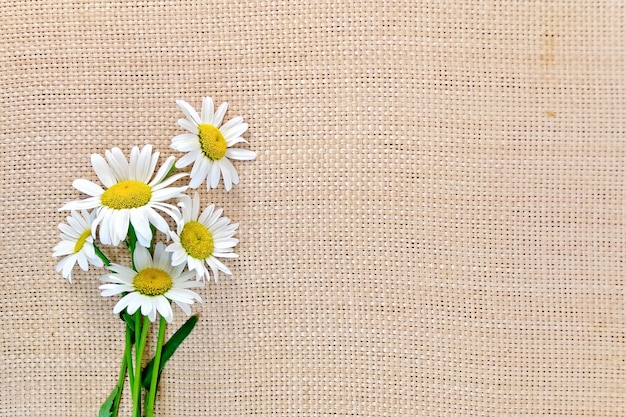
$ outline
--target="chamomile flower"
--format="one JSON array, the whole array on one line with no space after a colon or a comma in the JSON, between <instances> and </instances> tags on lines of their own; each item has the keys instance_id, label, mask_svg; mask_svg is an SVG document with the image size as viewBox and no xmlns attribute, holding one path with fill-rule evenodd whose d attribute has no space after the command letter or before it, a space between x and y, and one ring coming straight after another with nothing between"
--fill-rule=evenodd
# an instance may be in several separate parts
<instances>
[{"instance_id":1,"label":"chamomile flower","mask_svg":"<svg viewBox=\"0 0 626 417\"><path fill-rule=\"evenodd\" d=\"M181 199L182 216L176 220L177 224L177 233L171 232L172 243L165 250L172 253L172 265L187 265L189 270L196 271L196 279L201 280L205 277L210 280L211 276L206 265L210 268L214 279L218 280L218 270L231 276L231 272L218 258L235 258L239 256L232 251L234 247L239 240L233 237L239 224L235 223L231 224L229 219L221 216L223 209L215 209L214 205L209 205L199 216L200 206L200 198L196 192L192 201L190 197L185 195Z\"/></svg>"},{"instance_id":2,"label":"chamomile flower","mask_svg":"<svg viewBox=\"0 0 626 417\"><path fill-rule=\"evenodd\" d=\"M82 270L87 271L89 264L99 267L103 267L103 262L96 254L93 242L92 230L92 226L95 216L95 212L88 213L85 209L80 213L72 209L71 216L67 217L67 224L59 224L61 242L56 245L52 256L56 257L65 256L57 265L57 272L62 271L62 275L71 282L71 272L77 262Z\"/></svg>"},{"instance_id":3,"label":"chamomile flower","mask_svg":"<svg viewBox=\"0 0 626 417\"><path fill-rule=\"evenodd\" d=\"M250 160L255 159L257 153L244 149L231 147L240 142L248 143L241 136L248 128L248 124L243 122L243 118L239 115L222 125L221 124L227 109L228 103L221 104L215 112L212 97L204 97L200 116L191 105L182 100L177 100L177 104L187 119L179 119L178 124L189 132L172 138L172 148L179 151L188 153L179 159L176 163L177 168L185 167L194 162L190 175L190 188L197 188L206 178L207 184L207 189L217 187L221 176L223 180L226 191L230 190L233 184L239 184L238 174L230 160Z\"/></svg>"},{"instance_id":4,"label":"chamomile flower","mask_svg":"<svg viewBox=\"0 0 626 417\"><path fill-rule=\"evenodd\" d=\"M164 233L169 236L169 227L165 219L155 209L162 211L173 217L178 210L174 205L164 202L170 199L180 197L187 187L169 187L173 182L188 174L180 173L167 177L174 164L174 156L169 157L152 178L159 156L158 152L152 154L152 145L146 145L140 150L136 146L132 148L129 162L118 147L105 152L106 159L96 153L91 156L91 162L97 176L106 189L86 179L77 179L72 183L76 189L91 196L83 200L68 202L60 210L83 209L95 209L96 216L91 227L95 230L99 225L99 240L104 244L117 245L126 237L130 224L134 228L139 244L148 248L152 237L151 224Z\"/></svg>"},{"instance_id":5,"label":"chamomile flower","mask_svg":"<svg viewBox=\"0 0 626 417\"><path fill-rule=\"evenodd\" d=\"M203 287L203 284L195 280L193 271L183 272L184 266L172 266L170 254L164 251L164 243L160 242L155 245L153 258L146 248L137 246L133 255L136 271L127 267L114 263L109 266L110 273L101 279L106 283L100 286L102 296L106 297L126 293L114 307L113 312L117 314L126 309L129 315L140 309L142 314L154 322L158 313L170 323L173 319L172 302L176 303L187 315L191 314L190 305L196 301L201 302L201 297L189 288Z\"/></svg>"}]
</instances>

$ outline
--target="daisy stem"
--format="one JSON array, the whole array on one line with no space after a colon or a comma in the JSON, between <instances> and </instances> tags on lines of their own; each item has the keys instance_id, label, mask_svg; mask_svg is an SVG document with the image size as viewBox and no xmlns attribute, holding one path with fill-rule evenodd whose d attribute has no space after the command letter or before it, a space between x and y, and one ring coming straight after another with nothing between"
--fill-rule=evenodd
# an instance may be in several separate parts
<instances>
[{"instance_id":1,"label":"daisy stem","mask_svg":"<svg viewBox=\"0 0 626 417\"><path fill-rule=\"evenodd\" d=\"M133 270L136 270L135 265L134 254L137 241L136 233L135 232L134 228L131 223L129 226L128 234L128 238L129 242L128 247L131 254L131 262Z\"/></svg>"},{"instance_id":2,"label":"daisy stem","mask_svg":"<svg viewBox=\"0 0 626 417\"><path fill-rule=\"evenodd\" d=\"M137 341L135 349L136 356L135 367L135 375L133 389L134 393L133 398L134 402L133 411L133 417L141 417L141 404L142 388L141 384L142 362L143 350L144 352L149 326L149 320L147 316L144 316L143 323L141 323L141 313L137 311L135 319L135 330L138 334L140 330L140 336L135 340Z\"/></svg>"},{"instance_id":3,"label":"daisy stem","mask_svg":"<svg viewBox=\"0 0 626 417\"><path fill-rule=\"evenodd\" d=\"M156 228L155 226L151 224L150 226L152 234L152 236L150 248L150 252L153 253L153 251L156 239Z\"/></svg>"},{"instance_id":4,"label":"daisy stem","mask_svg":"<svg viewBox=\"0 0 626 417\"><path fill-rule=\"evenodd\" d=\"M94 249L96 254L103 262L106 266L110 266L111 262L110 261L102 251L94 244Z\"/></svg>"},{"instance_id":5,"label":"daisy stem","mask_svg":"<svg viewBox=\"0 0 626 417\"><path fill-rule=\"evenodd\" d=\"M165 337L166 324L168 323L166 321L161 315L159 325L159 330L155 354L153 361L152 373L150 387L146 409L146 417L153 417L156 398L157 387L159 374L160 363L162 350Z\"/></svg>"},{"instance_id":6,"label":"daisy stem","mask_svg":"<svg viewBox=\"0 0 626 417\"><path fill-rule=\"evenodd\" d=\"M118 380L117 389L118 389L117 394L114 400L112 412L111 417L117 417L121 398L127 371L128 364L127 361L127 354L129 350L129 345L127 342L126 344L122 361L120 368L120 372Z\"/></svg>"},{"instance_id":7,"label":"daisy stem","mask_svg":"<svg viewBox=\"0 0 626 417\"><path fill-rule=\"evenodd\" d=\"M124 355L125 355L124 359L127 365L130 386L133 387L134 385L134 372L132 364L132 351L131 353L133 343L132 338L131 332L133 331L127 324L126 329L126 333L125 348Z\"/></svg>"}]
</instances>

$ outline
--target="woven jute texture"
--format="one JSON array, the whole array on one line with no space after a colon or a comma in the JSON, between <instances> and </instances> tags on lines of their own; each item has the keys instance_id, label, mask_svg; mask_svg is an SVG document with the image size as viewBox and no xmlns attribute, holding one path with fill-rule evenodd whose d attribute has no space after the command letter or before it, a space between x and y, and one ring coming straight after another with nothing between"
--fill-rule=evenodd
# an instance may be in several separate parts
<instances>
[{"instance_id":1,"label":"woven jute texture","mask_svg":"<svg viewBox=\"0 0 626 417\"><path fill-rule=\"evenodd\" d=\"M97 181L89 157L118 145L127 155L132 146L150 143L165 157L180 154L169 147L182 114L174 101L183 98L199 109L203 95L230 104L226 120L240 114L250 126L241 147L258 152L256 161L235 163L242 182L232 190L200 188L203 204L214 203L239 225L238 258L225 261L234 274L199 290L204 302L192 308L202 319L165 368L157 404L159 416L626 416L624 277L626 245L626 6L619 0L487 1L175 1L13 0L0 2L0 223L0 416L93 416L115 384L123 348L123 323L111 312L117 299L101 297L98 288L103 269L75 270L71 285L55 269L58 260L50 256L67 213L57 211L66 202L85 197L70 184L78 177ZM170 334L186 317L178 309ZM127 390L120 415L130 415Z\"/></svg>"}]
</instances>

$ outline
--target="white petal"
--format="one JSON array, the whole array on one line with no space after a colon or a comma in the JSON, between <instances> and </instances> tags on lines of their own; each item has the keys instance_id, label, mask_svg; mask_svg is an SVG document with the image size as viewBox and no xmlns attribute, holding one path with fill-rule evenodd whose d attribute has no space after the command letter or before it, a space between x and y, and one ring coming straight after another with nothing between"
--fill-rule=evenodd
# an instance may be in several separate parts
<instances>
[{"instance_id":1,"label":"white petal","mask_svg":"<svg viewBox=\"0 0 626 417\"><path fill-rule=\"evenodd\" d=\"M103 291L101 292L101 296L105 297L112 296L120 294L124 292L130 292L134 290L134 287L130 285L120 284L103 284L98 288Z\"/></svg>"},{"instance_id":2,"label":"white petal","mask_svg":"<svg viewBox=\"0 0 626 417\"><path fill-rule=\"evenodd\" d=\"M91 162L95 172L97 176L104 186L108 188L115 184L117 182L113 172L105 160L101 155L97 154L91 154Z\"/></svg>"},{"instance_id":3,"label":"white petal","mask_svg":"<svg viewBox=\"0 0 626 417\"><path fill-rule=\"evenodd\" d=\"M187 130L195 135L198 135L199 131L197 125L193 123L186 119L179 119L178 122L179 126Z\"/></svg>"},{"instance_id":4,"label":"white petal","mask_svg":"<svg viewBox=\"0 0 626 417\"><path fill-rule=\"evenodd\" d=\"M54 247L52 256L55 257L65 256L74 253L75 242L69 241L61 241Z\"/></svg>"},{"instance_id":5,"label":"white petal","mask_svg":"<svg viewBox=\"0 0 626 417\"><path fill-rule=\"evenodd\" d=\"M206 124L211 124L213 117L214 106L213 101L211 97L204 97L203 100L201 112L201 123Z\"/></svg>"},{"instance_id":6,"label":"white petal","mask_svg":"<svg viewBox=\"0 0 626 417\"><path fill-rule=\"evenodd\" d=\"M224 239L216 240L214 244L216 249L231 248L235 246L236 246L239 241L239 240L234 238L230 238L228 239Z\"/></svg>"},{"instance_id":7,"label":"white petal","mask_svg":"<svg viewBox=\"0 0 626 417\"><path fill-rule=\"evenodd\" d=\"M216 230L216 228L212 226L218 221L223 211L224 210L220 208L220 209L215 210L208 218L204 223L206 226L211 228L211 230Z\"/></svg>"},{"instance_id":8,"label":"white petal","mask_svg":"<svg viewBox=\"0 0 626 417\"><path fill-rule=\"evenodd\" d=\"M109 209L104 207L100 210L98 215L94 221L93 226L94 229L99 227L99 237L100 241L104 244L111 244L111 237L108 228L104 227L105 220L107 216Z\"/></svg>"},{"instance_id":9,"label":"white petal","mask_svg":"<svg viewBox=\"0 0 626 417\"><path fill-rule=\"evenodd\" d=\"M88 263L87 259L82 251L76 254L77 261L79 265L79 266L82 270L87 271L88 269Z\"/></svg>"},{"instance_id":10,"label":"white petal","mask_svg":"<svg viewBox=\"0 0 626 417\"><path fill-rule=\"evenodd\" d=\"M211 257L208 262L208 263L211 267L215 267L222 271L228 275L232 275L231 271L222 262L217 259L213 257Z\"/></svg>"},{"instance_id":11,"label":"white petal","mask_svg":"<svg viewBox=\"0 0 626 417\"><path fill-rule=\"evenodd\" d=\"M147 248L142 246L136 246L134 254L134 260L135 268L139 271L153 266L153 262L149 252Z\"/></svg>"},{"instance_id":12,"label":"white petal","mask_svg":"<svg viewBox=\"0 0 626 417\"><path fill-rule=\"evenodd\" d=\"M220 130L225 138L233 138L241 136L249 127L250 126L246 123L240 123L233 126L226 128L224 125Z\"/></svg>"},{"instance_id":13,"label":"white petal","mask_svg":"<svg viewBox=\"0 0 626 417\"><path fill-rule=\"evenodd\" d=\"M231 179L232 184L239 184L239 177L237 172L235 168L231 162L228 158L223 158L220 162L222 165L222 174L226 168L230 173Z\"/></svg>"},{"instance_id":14,"label":"white petal","mask_svg":"<svg viewBox=\"0 0 626 417\"><path fill-rule=\"evenodd\" d=\"M184 195L178 200L180 200L179 205L182 209L182 219L186 222L192 220L193 204L193 200L188 195Z\"/></svg>"},{"instance_id":15,"label":"white petal","mask_svg":"<svg viewBox=\"0 0 626 417\"><path fill-rule=\"evenodd\" d=\"M149 145L143 146L143 148L137 161L135 165L134 179L141 182L147 183L154 172L160 154L156 151L153 155L151 152L152 147Z\"/></svg>"},{"instance_id":16,"label":"white petal","mask_svg":"<svg viewBox=\"0 0 626 417\"><path fill-rule=\"evenodd\" d=\"M213 164L208 158L204 157L195 162L190 173L190 178L189 187L193 189L197 188L208 176L211 168Z\"/></svg>"},{"instance_id":17,"label":"white petal","mask_svg":"<svg viewBox=\"0 0 626 417\"><path fill-rule=\"evenodd\" d=\"M236 144L241 143L249 143L248 141L243 138L244 137L238 136L240 137L231 137L227 139L225 139L226 141L227 147L231 147Z\"/></svg>"},{"instance_id":18,"label":"white petal","mask_svg":"<svg viewBox=\"0 0 626 417\"><path fill-rule=\"evenodd\" d=\"M232 187L233 180L232 182L234 167L229 163L227 158L223 158L223 159L216 162L219 164L223 179L224 186L226 191L229 191ZM236 176L236 170L235 173Z\"/></svg>"},{"instance_id":19,"label":"white petal","mask_svg":"<svg viewBox=\"0 0 626 417\"><path fill-rule=\"evenodd\" d=\"M88 259L91 264L99 268L104 266L104 262L103 261L101 258L94 254L93 256L89 255L88 254Z\"/></svg>"},{"instance_id":20,"label":"white petal","mask_svg":"<svg viewBox=\"0 0 626 417\"><path fill-rule=\"evenodd\" d=\"M235 259L233 258L238 258L239 255L235 253L229 252L217 252L217 251L213 253L214 258L215 257L226 258Z\"/></svg>"},{"instance_id":21,"label":"white petal","mask_svg":"<svg viewBox=\"0 0 626 417\"><path fill-rule=\"evenodd\" d=\"M129 165L124 155L120 149L115 147L109 151L107 150L105 153L105 157L115 176L118 181L129 179Z\"/></svg>"},{"instance_id":22,"label":"white petal","mask_svg":"<svg viewBox=\"0 0 626 417\"><path fill-rule=\"evenodd\" d=\"M185 172L180 172L180 173L172 175L172 176L165 179L159 183L154 185L152 188L153 192L155 190L159 190L163 188L167 187L174 183L180 179L190 175ZM176 187L180 190L179 192L181 193L187 189L187 185L182 187Z\"/></svg>"},{"instance_id":23,"label":"white petal","mask_svg":"<svg viewBox=\"0 0 626 417\"><path fill-rule=\"evenodd\" d=\"M150 228L150 223L147 215L147 211L152 209L147 208L145 209L134 209L130 210L130 222L133 226L136 233L138 242L145 247L149 247L152 239L152 231Z\"/></svg>"},{"instance_id":24,"label":"white petal","mask_svg":"<svg viewBox=\"0 0 626 417\"><path fill-rule=\"evenodd\" d=\"M130 292L120 300L118 302L114 307L113 312L117 314L124 310L126 307L128 314L134 314L141 305L140 300L140 294L136 292Z\"/></svg>"},{"instance_id":25,"label":"white petal","mask_svg":"<svg viewBox=\"0 0 626 417\"><path fill-rule=\"evenodd\" d=\"M174 164L175 158L176 157L170 156L164 163L160 168L157 173L154 177L153 179L148 185L152 186L156 184L161 182L167 175L171 169ZM150 177L145 181L147 182L149 178ZM181 177L176 177L179 178Z\"/></svg>"},{"instance_id":26,"label":"white petal","mask_svg":"<svg viewBox=\"0 0 626 417\"><path fill-rule=\"evenodd\" d=\"M191 218L195 220L196 219L198 219L198 216L200 208L200 197L197 191L194 195L193 199L192 206Z\"/></svg>"},{"instance_id":27,"label":"white petal","mask_svg":"<svg viewBox=\"0 0 626 417\"><path fill-rule=\"evenodd\" d=\"M167 296L171 299L175 301L183 301L189 303L193 303L194 300L201 302L201 299L199 295L192 291L184 288L173 288L168 291ZM196 281L191 282L197 287L201 287L204 285Z\"/></svg>"},{"instance_id":28,"label":"white petal","mask_svg":"<svg viewBox=\"0 0 626 417\"><path fill-rule=\"evenodd\" d=\"M71 282L71 272L76 262L76 256L72 255L71 255L61 260L57 266L57 271L62 271L62 273L63 277L67 279Z\"/></svg>"},{"instance_id":29,"label":"white petal","mask_svg":"<svg viewBox=\"0 0 626 417\"><path fill-rule=\"evenodd\" d=\"M212 188L216 188L219 182L220 176L220 167L217 163L213 163L211 168L210 177L210 187Z\"/></svg>"},{"instance_id":30,"label":"white petal","mask_svg":"<svg viewBox=\"0 0 626 417\"><path fill-rule=\"evenodd\" d=\"M167 203L156 202L152 204L152 209L157 209L167 214L173 219L176 221L180 218L180 214L177 208ZM170 232L169 231L165 234L169 234Z\"/></svg>"},{"instance_id":31,"label":"white petal","mask_svg":"<svg viewBox=\"0 0 626 417\"><path fill-rule=\"evenodd\" d=\"M198 217L197 218L198 221L203 224L207 226L210 224L206 222L209 220L213 213L215 206L211 204L203 210L202 214Z\"/></svg>"},{"instance_id":32,"label":"white petal","mask_svg":"<svg viewBox=\"0 0 626 417\"><path fill-rule=\"evenodd\" d=\"M228 148L226 152L226 156L231 159L240 160L254 160L256 157L256 153L252 151L246 149L236 148Z\"/></svg>"},{"instance_id":33,"label":"white petal","mask_svg":"<svg viewBox=\"0 0 626 417\"><path fill-rule=\"evenodd\" d=\"M129 225L130 210L114 210L112 215L108 223L110 229L110 233L115 246L117 246L121 241L125 239L128 231Z\"/></svg>"},{"instance_id":34,"label":"white petal","mask_svg":"<svg viewBox=\"0 0 626 417\"><path fill-rule=\"evenodd\" d=\"M182 187L171 187L162 189L158 189L153 191L152 198L152 202L151 206L153 206L157 203L162 203L173 198L180 198L182 194L187 188L187 186ZM173 207L175 207L168 203L163 203Z\"/></svg>"},{"instance_id":35,"label":"white petal","mask_svg":"<svg viewBox=\"0 0 626 417\"><path fill-rule=\"evenodd\" d=\"M85 224L84 220L81 221L82 217L78 216L77 212L74 210L72 210L71 215L66 218L71 230L74 232L70 235L78 237L90 226Z\"/></svg>"},{"instance_id":36,"label":"white petal","mask_svg":"<svg viewBox=\"0 0 626 417\"><path fill-rule=\"evenodd\" d=\"M164 296L158 296L153 298L153 302L160 315L163 316L168 323L172 322L173 318L173 313L170 304Z\"/></svg>"},{"instance_id":37,"label":"white petal","mask_svg":"<svg viewBox=\"0 0 626 417\"><path fill-rule=\"evenodd\" d=\"M200 146L198 136L193 134L187 133L188 134L183 134L176 136L172 139L172 148L181 152L189 152L197 149L201 149Z\"/></svg>"},{"instance_id":38,"label":"white petal","mask_svg":"<svg viewBox=\"0 0 626 417\"><path fill-rule=\"evenodd\" d=\"M70 239L75 241L76 240L77 240L82 232L79 232L77 229L66 224L59 224L58 226L60 230L62 233L62 238ZM71 218L69 217L67 218L68 222L69 222Z\"/></svg>"},{"instance_id":39,"label":"white petal","mask_svg":"<svg viewBox=\"0 0 626 417\"><path fill-rule=\"evenodd\" d=\"M77 179L73 181L72 185L78 190L93 197L103 195L104 191L101 187L94 183L88 180L84 179Z\"/></svg>"},{"instance_id":40,"label":"white petal","mask_svg":"<svg viewBox=\"0 0 626 417\"><path fill-rule=\"evenodd\" d=\"M171 261L173 266L177 266L184 265L187 261L187 255L186 253L179 244L175 244L168 246L167 250L171 253Z\"/></svg>"},{"instance_id":41,"label":"white petal","mask_svg":"<svg viewBox=\"0 0 626 417\"><path fill-rule=\"evenodd\" d=\"M191 309L189 305L189 304L183 302L175 301L174 301L188 317L189 316L191 315Z\"/></svg>"},{"instance_id":42,"label":"white petal","mask_svg":"<svg viewBox=\"0 0 626 417\"><path fill-rule=\"evenodd\" d=\"M210 258L208 264L211 269L212 274L215 281L216 283L218 280L218 275L219 271L215 264L211 262L211 259L215 259L214 258ZM210 281L210 276L208 278Z\"/></svg>"},{"instance_id":43,"label":"white petal","mask_svg":"<svg viewBox=\"0 0 626 417\"><path fill-rule=\"evenodd\" d=\"M243 122L243 117L239 116L238 116L234 118L225 123L224 125L220 127L220 131L224 134L225 131L227 131L238 124Z\"/></svg>"},{"instance_id":44,"label":"white petal","mask_svg":"<svg viewBox=\"0 0 626 417\"><path fill-rule=\"evenodd\" d=\"M69 202L60 208L59 211L74 210L91 209L96 207L101 206L100 197L89 197L87 199Z\"/></svg>"},{"instance_id":45,"label":"white petal","mask_svg":"<svg viewBox=\"0 0 626 417\"><path fill-rule=\"evenodd\" d=\"M200 123L200 118L198 114L189 103L183 100L176 100L177 105L178 105L181 110L185 115L189 121L194 123L197 125L201 124Z\"/></svg>"},{"instance_id":46,"label":"white petal","mask_svg":"<svg viewBox=\"0 0 626 417\"><path fill-rule=\"evenodd\" d=\"M155 305L153 302L153 297L148 297L140 293L139 298L141 301L141 314L149 317L151 321L154 321L156 310Z\"/></svg>"},{"instance_id":47,"label":"white petal","mask_svg":"<svg viewBox=\"0 0 626 417\"><path fill-rule=\"evenodd\" d=\"M192 151L184 155L176 162L176 166L177 168L181 168L185 167L189 165L193 162L201 158L205 158L201 151L199 147L198 148L198 149Z\"/></svg>"},{"instance_id":48,"label":"white petal","mask_svg":"<svg viewBox=\"0 0 626 417\"><path fill-rule=\"evenodd\" d=\"M134 146L131 150L129 161L130 159L129 168L128 179L138 180L139 178L137 174L137 171L141 172L143 169L146 162L144 157L144 152L139 150L138 146ZM146 149L146 147L143 148Z\"/></svg>"},{"instance_id":49,"label":"white petal","mask_svg":"<svg viewBox=\"0 0 626 417\"><path fill-rule=\"evenodd\" d=\"M212 124L217 127L219 127L223 120L223 118L226 112L228 107L228 103L226 102L221 104L215 113L212 120L211 124Z\"/></svg>"},{"instance_id":50,"label":"white petal","mask_svg":"<svg viewBox=\"0 0 626 417\"><path fill-rule=\"evenodd\" d=\"M168 269L170 266L170 254L165 251L165 246L163 242L158 242L155 246L153 254L153 265L158 268L163 269Z\"/></svg>"},{"instance_id":51,"label":"white petal","mask_svg":"<svg viewBox=\"0 0 626 417\"><path fill-rule=\"evenodd\" d=\"M145 212L145 214L148 219L149 223L153 225L160 231L169 236L169 232L170 232L168 224L163 217L154 210L152 208L148 208ZM150 235L145 237L148 237L148 247L152 238L151 229L150 231Z\"/></svg>"}]
</instances>

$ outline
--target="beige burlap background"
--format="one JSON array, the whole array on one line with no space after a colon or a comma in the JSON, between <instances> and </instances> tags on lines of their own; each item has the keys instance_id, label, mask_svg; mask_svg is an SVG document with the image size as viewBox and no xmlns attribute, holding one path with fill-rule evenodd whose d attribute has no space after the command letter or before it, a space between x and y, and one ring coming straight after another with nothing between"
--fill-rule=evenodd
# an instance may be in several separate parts
<instances>
[{"instance_id":1,"label":"beige burlap background","mask_svg":"<svg viewBox=\"0 0 626 417\"><path fill-rule=\"evenodd\" d=\"M160 416L622 416L626 414L624 289L626 149L626 9L622 1L321 1L162 1L15 0L0 3L0 110L1 142L0 315L1 321L0 416L93 416L114 385L123 346L123 326L111 311L116 300L99 296L99 270L76 272L71 286L56 272L51 248L59 241L57 226L68 215L57 211L64 202L82 197L70 184L76 178L94 178L89 154L151 143L164 155L182 156L168 147L181 114L174 102L181 97L198 108L204 94L230 103L228 118L241 114L250 125L247 147L259 153L256 161L235 163L243 182L229 193L202 189L203 201L217 203L240 227L239 259L227 262L234 274L204 288L199 326L166 368L158 404Z\"/></svg>"}]
</instances>

